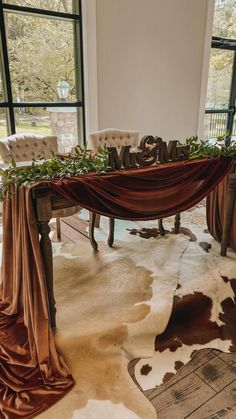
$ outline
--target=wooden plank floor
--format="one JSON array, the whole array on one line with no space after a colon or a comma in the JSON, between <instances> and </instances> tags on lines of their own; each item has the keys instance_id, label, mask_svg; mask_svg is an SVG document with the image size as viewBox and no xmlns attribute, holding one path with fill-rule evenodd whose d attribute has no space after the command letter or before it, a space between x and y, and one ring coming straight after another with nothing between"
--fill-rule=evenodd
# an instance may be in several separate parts
<instances>
[{"instance_id":1,"label":"wooden plank floor","mask_svg":"<svg viewBox=\"0 0 236 419\"><path fill-rule=\"evenodd\" d=\"M174 379L162 386L145 392L144 393L156 409L158 419L182 419L186 418L197 419L204 419L209 418L214 419L225 418L236 419L236 354L224 354L219 351L209 349L205 349L197 352L189 363L178 372ZM61 220L62 236L62 241L76 243L89 239L86 230L88 223L79 219L76 215ZM134 367L137 360L130 362L129 369L130 373L134 380ZM55 224L50 227L55 231ZM56 236L54 231L54 241Z\"/></svg>"}]
</instances>

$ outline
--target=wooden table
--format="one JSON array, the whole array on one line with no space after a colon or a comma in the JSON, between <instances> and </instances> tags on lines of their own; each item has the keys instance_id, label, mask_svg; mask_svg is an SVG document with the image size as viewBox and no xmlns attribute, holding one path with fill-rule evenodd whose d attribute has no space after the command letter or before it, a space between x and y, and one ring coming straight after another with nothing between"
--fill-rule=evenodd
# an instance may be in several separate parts
<instances>
[{"instance_id":1,"label":"wooden table","mask_svg":"<svg viewBox=\"0 0 236 419\"><path fill-rule=\"evenodd\" d=\"M37 186L32 189L35 211L40 237L40 247L45 270L46 283L48 295L49 309L52 330L56 328L56 306L53 287L53 258L51 241L49 236L50 230L49 222L53 216L53 211L57 210L61 210L62 212L61 216L63 216L63 210L74 206L74 203L57 194L51 189L47 187ZM226 256L230 230L236 197L236 163L232 168L229 175L228 192L226 208L226 214L224 222L223 232L221 246L221 255ZM93 213L90 224L90 241L95 249L97 245L93 235L93 231L92 227L95 222L95 214ZM180 214L177 214L175 221L175 233L179 233L180 221ZM3 163L0 167L0 172L4 177L4 171L10 166ZM25 162L16 165L20 167L30 167L30 162ZM108 240L109 245L113 245L113 237L109 237Z\"/></svg>"}]
</instances>

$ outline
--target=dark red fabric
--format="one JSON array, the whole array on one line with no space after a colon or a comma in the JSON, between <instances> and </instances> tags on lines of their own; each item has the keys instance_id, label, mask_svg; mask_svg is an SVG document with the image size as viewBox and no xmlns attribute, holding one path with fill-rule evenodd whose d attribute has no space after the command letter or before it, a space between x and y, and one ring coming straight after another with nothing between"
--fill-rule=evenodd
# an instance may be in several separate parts
<instances>
[{"instance_id":1,"label":"dark red fabric","mask_svg":"<svg viewBox=\"0 0 236 419\"><path fill-rule=\"evenodd\" d=\"M210 234L218 241L220 242L222 237L223 226L223 222L225 215L227 192L228 175L226 176L209 195L207 198L206 210L207 214L207 223ZM229 241L228 245L236 252L236 204L235 204L233 216L232 221L232 225L230 231Z\"/></svg>"},{"instance_id":2,"label":"dark red fabric","mask_svg":"<svg viewBox=\"0 0 236 419\"><path fill-rule=\"evenodd\" d=\"M55 403L67 393L74 384L68 368L60 352L56 347L49 323L47 296L44 271L39 244L39 237L33 205L31 191L24 188L20 189L14 188L10 196L5 200L3 210L3 250L0 295L0 419L34 418L40 413Z\"/></svg>"},{"instance_id":3,"label":"dark red fabric","mask_svg":"<svg viewBox=\"0 0 236 419\"><path fill-rule=\"evenodd\" d=\"M129 170L119 171L108 173L102 175L90 174L78 177L68 179L43 182L43 184L48 186L69 200L97 213L116 218L136 220L147 220L167 217L185 210L193 206L204 198L224 177L227 173L232 163L232 158L225 158L203 159L190 160L182 162L164 164L151 166L147 168L140 168Z\"/></svg>"}]
</instances>

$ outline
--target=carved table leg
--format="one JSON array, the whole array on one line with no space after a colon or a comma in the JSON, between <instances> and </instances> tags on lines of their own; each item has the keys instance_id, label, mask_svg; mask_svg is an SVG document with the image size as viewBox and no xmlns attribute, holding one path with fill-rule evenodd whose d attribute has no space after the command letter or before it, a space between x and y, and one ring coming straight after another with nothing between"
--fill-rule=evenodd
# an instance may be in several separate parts
<instances>
[{"instance_id":1,"label":"carved table leg","mask_svg":"<svg viewBox=\"0 0 236 419\"><path fill-rule=\"evenodd\" d=\"M94 237L94 231L96 218L97 214L91 211L89 213L90 218L89 223L89 234L90 242L94 250L96 250L98 249L98 245Z\"/></svg>"},{"instance_id":2,"label":"carved table leg","mask_svg":"<svg viewBox=\"0 0 236 419\"><path fill-rule=\"evenodd\" d=\"M95 221L95 227L98 228L100 227L100 220L101 216L98 214L96 214Z\"/></svg>"},{"instance_id":3,"label":"carved table leg","mask_svg":"<svg viewBox=\"0 0 236 419\"><path fill-rule=\"evenodd\" d=\"M222 239L221 244L221 256L226 256L227 248L229 239L231 224L232 226L232 220L234 209L236 198L236 175L229 175L228 188L227 192L226 207L223 225Z\"/></svg>"},{"instance_id":4,"label":"carved table leg","mask_svg":"<svg viewBox=\"0 0 236 419\"><path fill-rule=\"evenodd\" d=\"M178 214L176 214L175 219L174 226L174 230L175 234L178 234L179 233L181 217L180 213Z\"/></svg>"},{"instance_id":5,"label":"carved table leg","mask_svg":"<svg viewBox=\"0 0 236 419\"><path fill-rule=\"evenodd\" d=\"M51 198L51 194L46 193L40 192L35 192L34 199L35 197L36 215L38 228L40 235L40 247L41 251L42 259L44 266L46 285L47 295L48 299L50 324L53 331L56 327L56 306L54 297L53 282L53 261L52 248L51 241L49 235L50 232L49 221L52 217Z\"/></svg>"},{"instance_id":6,"label":"carved table leg","mask_svg":"<svg viewBox=\"0 0 236 419\"><path fill-rule=\"evenodd\" d=\"M56 220L56 225L57 239L60 240L61 240L61 227L60 218L57 217Z\"/></svg>"},{"instance_id":7,"label":"carved table leg","mask_svg":"<svg viewBox=\"0 0 236 419\"><path fill-rule=\"evenodd\" d=\"M163 224L163 219L159 219L158 222L158 226L160 233L161 236L164 236L165 234L165 230Z\"/></svg>"},{"instance_id":8,"label":"carved table leg","mask_svg":"<svg viewBox=\"0 0 236 419\"><path fill-rule=\"evenodd\" d=\"M112 248L112 246L114 242L114 232L115 222L114 218L109 218L109 234L107 242L110 248L111 246Z\"/></svg>"},{"instance_id":9,"label":"carved table leg","mask_svg":"<svg viewBox=\"0 0 236 419\"><path fill-rule=\"evenodd\" d=\"M40 239L40 245L42 257L44 265L45 274L48 297L49 309L51 328L55 331L56 325L56 310L54 294L53 285L53 261L52 248L51 241L49 237L50 229L49 224L49 220L47 221L38 221L38 227L41 238Z\"/></svg>"}]
</instances>

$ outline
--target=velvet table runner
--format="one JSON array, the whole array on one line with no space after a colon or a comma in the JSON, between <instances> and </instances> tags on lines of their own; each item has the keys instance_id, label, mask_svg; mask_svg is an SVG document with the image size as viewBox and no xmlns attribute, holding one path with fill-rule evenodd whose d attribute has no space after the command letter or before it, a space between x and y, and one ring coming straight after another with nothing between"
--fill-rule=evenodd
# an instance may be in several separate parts
<instances>
[{"instance_id":1,"label":"velvet table runner","mask_svg":"<svg viewBox=\"0 0 236 419\"><path fill-rule=\"evenodd\" d=\"M139 168L112 172L101 175L89 174L82 176L73 178L43 182L44 185L49 187L72 202L100 214L116 218L132 220L148 220L167 217L191 208L209 194L224 177L227 173L233 160L230 156L224 158L204 159L186 160L188 161L155 165L145 168Z\"/></svg>"},{"instance_id":2,"label":"velvet table runner","mask_svg":"<svg viewBox=\"0 0 236 419\"><path fill-rule=\"evenodd\" d=\"M188 209L205 197L226 175L232 162L232 158L218 158L197 160L153 166L146 168L115 172L102 175L91 174L69 179L42 182L27 189L15 189L4 202L3 225L4 231L3 240L2 279L0 307L0 418L29 418L34 417L61 398L73 385L73 380L63 359L54 342L48 319L48 309L44 270L40 250L38 233L31 191L32 187L47 186L73 202L98 213L116 218L143 220L162 218Z\"/></svg>"}]
</instances>

